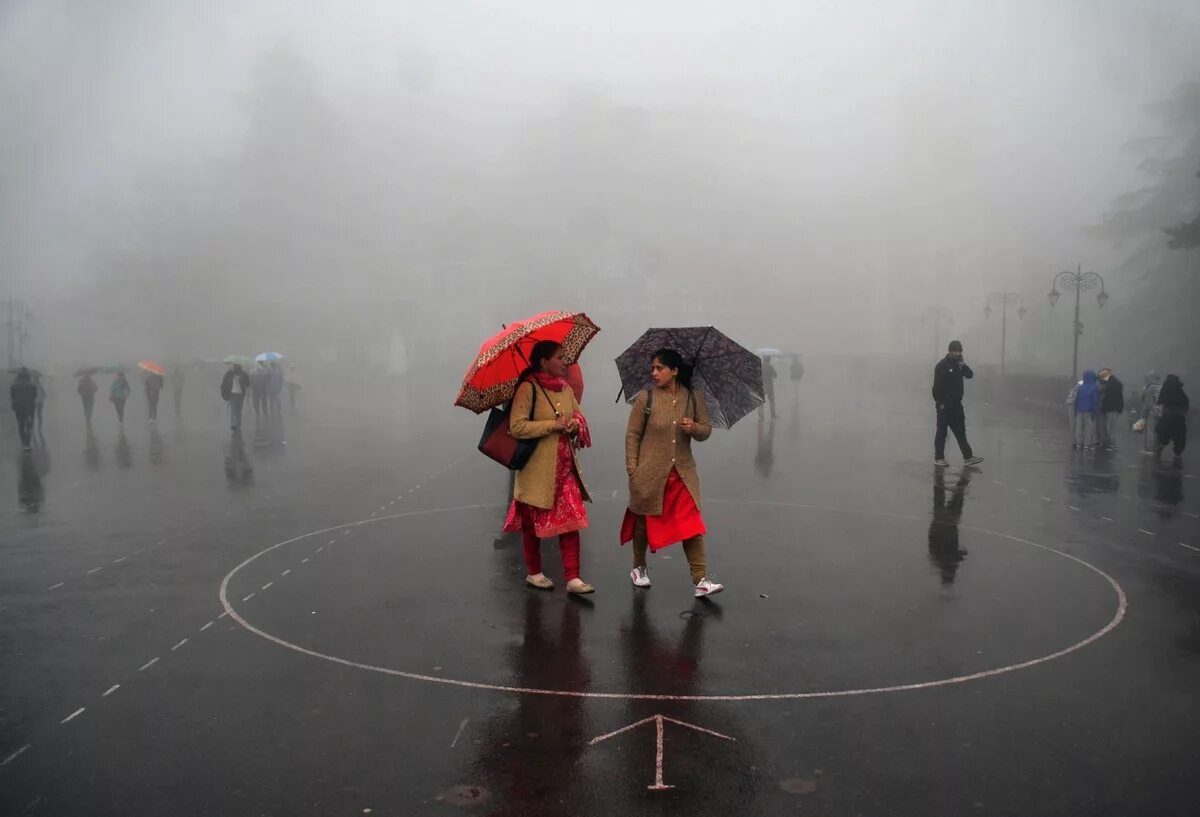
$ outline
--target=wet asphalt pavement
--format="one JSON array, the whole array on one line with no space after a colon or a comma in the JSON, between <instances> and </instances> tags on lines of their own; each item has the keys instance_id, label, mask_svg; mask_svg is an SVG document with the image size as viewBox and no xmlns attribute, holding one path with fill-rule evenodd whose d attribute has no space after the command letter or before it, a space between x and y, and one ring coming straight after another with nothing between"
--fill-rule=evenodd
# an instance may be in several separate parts
<instances>
[{"instance_id":1,"label":"wet asphalt pavement","mask_svg":"<svg viewBox=\"0 0 1200 817\"><path fill-rule=\"evenodd\" d=\"M306 395L300 413L256 437L251 410L243 446L232 444L218 406L192 392L181 420L165 398L157 431L132 399L124 436L102 403L90 438L70 394L51 404L43 444L27 459L6 438L0 460L0 646L0 813L48 815L735 815L1195 815L1200 797L1197 696L1200 680L1200 493L1191 464L1151 463L1130 435L1116 454L1074 454L1055 418L984 405L968 391L968 431L984 466L964 471L950 441L952 467L940 476L931 464L932 413L922 384L891 402L863 401L835 366L813 362L798 394L782 382L777 420L747 419L698 446L712 574L727 592L695 602L678 546L651 557L652 589L633 589L617 532L624 507L623 432L626 414L601 374L585 400L597 445L583 460L595 502L583 541L583 576L598 588L587 600L565 597L555 543L545 542L546 572L560 587L549 594L525 588L518 540L500 535L508 474L473 450L482 423L423 387L346 408Z\"/></svg>"}]
</instances>

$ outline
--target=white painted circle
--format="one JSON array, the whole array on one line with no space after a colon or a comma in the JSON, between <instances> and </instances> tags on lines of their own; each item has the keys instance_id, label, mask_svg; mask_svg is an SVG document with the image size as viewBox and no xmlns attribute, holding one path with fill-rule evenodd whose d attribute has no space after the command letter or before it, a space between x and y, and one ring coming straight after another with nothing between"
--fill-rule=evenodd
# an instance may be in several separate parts
<instances>
[{"instance_id":1,"label":"white painted circle","mask_svg":"<svg viewBox=\"0 0 1200 817\"><path fill-rule=\"evenodd\" d=\"M847 697L917 690L961 684L1030 668L1062 657L1088 646L1114 630L1124 620L1128 605L1125 591L1114 578L1096 566L1078 557L1054 548L1004 533L966 525L958 525L962 529L995 536L1057 555L1081 565L1104 579L1114 591L1117 602L1113 617L1107 624L1087 637L1061 650L1025 661L968 674L921 682L875 687L789 693L688 695L622 692L597 692L520 687L439 677L358 662L303 647L257 628L240 615L230 603L227 592L230 581L237 573L267 553L310 537L396 519L489 508L501 508L501 505L477 504L402 513L375 517L312 531L272 545L251 556L231 570L221 582L218 598L231 619L250 632L266 640L299 653L340 665L413 680L463 688L508 693L592 699L745 702ZM736 500L736 504L823 511L924 522L921 517L899 514L795 503L748 500ZM709 499L708 502L729 503L734 501Z\"/></svg>"}]
</instances>

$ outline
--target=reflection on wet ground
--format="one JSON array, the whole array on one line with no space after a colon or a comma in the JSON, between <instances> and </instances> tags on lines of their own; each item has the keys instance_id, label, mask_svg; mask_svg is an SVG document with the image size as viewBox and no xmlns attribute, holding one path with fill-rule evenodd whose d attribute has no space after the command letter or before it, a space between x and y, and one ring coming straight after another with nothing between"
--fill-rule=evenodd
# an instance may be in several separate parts
<instances>
[{"instance_id":1,"label":"reflection on wet ground","mask_svg":"<svg viewBox=\"0 0 1200 817\"><path fill-rule=\"evenodd\" d=\"M937 469L934 480L932 517L928 533L929 559L940 576L942 585L949 585L953 583L960 565L967 555L967 551L960 547L959 524L963 513L967 488L970 484L972 470L964 469L950 489L947 497L946 475L942 469Z\"/></svg>"}]
</instances>

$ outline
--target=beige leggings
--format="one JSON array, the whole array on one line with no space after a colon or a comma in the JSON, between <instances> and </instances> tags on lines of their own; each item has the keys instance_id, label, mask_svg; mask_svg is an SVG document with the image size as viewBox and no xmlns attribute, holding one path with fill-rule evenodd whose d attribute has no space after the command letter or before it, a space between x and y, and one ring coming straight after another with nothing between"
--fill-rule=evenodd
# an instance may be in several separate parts
<instances>
[{"instance_id":1,"label":"beige leggings","mask_svg":"<svg viewBox=\"0 0 1200 817\"><path fill-rule=\"evenodd\" d=\"M697 535L681 542L689 566L692 580L694 584L706 577L706 562L705 543L703 535ZM635 521L632 546L635 568L643 568L647 566L646 558L648 547L645 529L645 517L638 515Z\"/></svg>"}]
</instances>

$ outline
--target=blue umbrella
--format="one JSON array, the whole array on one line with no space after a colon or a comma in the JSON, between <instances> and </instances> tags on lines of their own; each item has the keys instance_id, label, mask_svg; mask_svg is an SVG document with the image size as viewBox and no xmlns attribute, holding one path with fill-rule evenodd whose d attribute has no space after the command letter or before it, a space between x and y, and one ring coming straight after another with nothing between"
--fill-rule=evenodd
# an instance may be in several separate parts
<instances>
[{"instance_id":1,"label":"blue umbrella","mask_svg":"<svg viewBox=\"0 0 1200 817\"><path fill-rule=\"evenodd\" d=\"M679 352L686 362L694 366L693 386L703 390L712 423L716 427L729 427L764 403L762 362L759 356L734 341L712 326L679 328L651 328L615 360L622 382L622 393L628 402L634 400L639 392L652 386L650 375L651 355L660 348L671 348Z\"/></svg>"},{"instance_id":2,"label":"blue umbrella","mask_svg":"<svg viewBox=\"0 0 1200 817\"><path fill-rule=\"evenodd\" d=\"M260 363L265 362L267 363L280 361L285 357L281 354L276 352L265 352L256 356L255 360Z\"/></svg>"}]
</instances>

